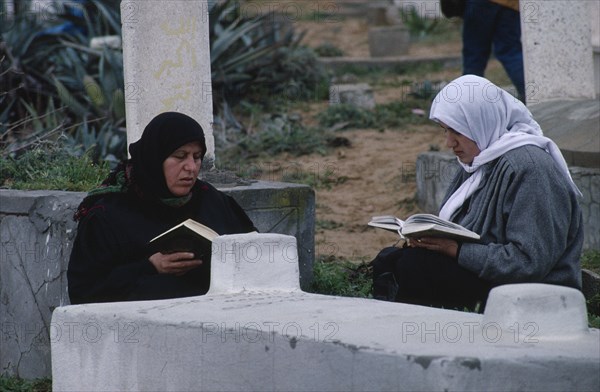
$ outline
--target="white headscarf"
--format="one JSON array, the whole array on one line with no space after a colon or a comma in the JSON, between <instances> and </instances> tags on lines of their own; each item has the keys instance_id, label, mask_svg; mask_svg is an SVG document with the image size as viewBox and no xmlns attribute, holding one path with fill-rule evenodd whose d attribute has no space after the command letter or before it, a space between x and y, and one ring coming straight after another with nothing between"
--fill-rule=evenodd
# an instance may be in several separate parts
<instances>
[{"instance_id":1,"label":"white headscarf","mask_svg":"<svg viewBox=\"0 0 600 392\"><path fill-rule=\"evenodd\" d=\"M442 122L457 132L474 141L481 152L470 165L458 161L466 172L475 173L454 192L441 209L439 217L449 220L454 213L477 188L483 175L479 169L482 165L494 160L510 150L526 145L536 145L550 154L577 194L582 195L571 177L566 163L557 145L550 139L544 136L540 127L523 103L485 78L472 75L465 75L454 80L440 91L434 100L431 108L430 119L436 122Z\"/></svg>"}]
</instances>

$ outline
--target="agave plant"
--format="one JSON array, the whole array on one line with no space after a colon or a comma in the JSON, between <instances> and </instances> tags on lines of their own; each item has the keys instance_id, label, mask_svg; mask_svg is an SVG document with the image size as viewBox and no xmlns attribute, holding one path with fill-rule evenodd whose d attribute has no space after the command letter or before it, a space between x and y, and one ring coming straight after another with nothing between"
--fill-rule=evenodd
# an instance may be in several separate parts
<instances>
[{"instance_id":1,"label":"agave plant","mask_svg":"<svg viewBox=\"0 0 600 392\"><path fill-rule=\"evenodd\" d=\"M0 74L2 86L0 96L0 152L16 154L44 138L57 138L60 134L69 150L79 154L93 149L93 158L113 160L124 158L126 153L122 54L119 50L89 48L92 37L107 35L120 35L120 0L77 0L65 4L55 3L51 19L30 12L28 7L16 8L14 17L0 27ZM296 94L322 78L322 73L312 71L316 65L307 50L297 47L302 37L296 34L291 26L267 15L244 19L237 0L210 0L209 26L210 32L214 106L218 112L225 112L250 95L258 95L261 102L264 97L283 92L305 98L308 94ZM6 4L0 0L0 8L6 16Z\"/></svg>"},{"instance_id":2,"label":"agave plant","mask_svg":"<svg viewBox=\"0 0 600 392\"><path fill-rule=\"evenodd\" d=\"M120 52L109 50L91 50L88 43L95 35L120 34L118 1L93 2L80 0L78 8L72 1L66 4L54 3L51 12L30 12L29 8L16 8L14 16L3 28L0 46L0 70L3 93L0 97L0 145L8 153L20 152L44 138L55 138L62 134L71 142L74 151L81 153L94 147L103 158L110 155L122 157L124 153L124 143L107 142L106 135L99 135L107 132L124 141L124 110L122 56ZM74 148L76 140L82 142L78 149ZM94 135L94 138L82 137L83 134ZM7 4L0 4L4 13Z\"/></svg>"}]
</instances>

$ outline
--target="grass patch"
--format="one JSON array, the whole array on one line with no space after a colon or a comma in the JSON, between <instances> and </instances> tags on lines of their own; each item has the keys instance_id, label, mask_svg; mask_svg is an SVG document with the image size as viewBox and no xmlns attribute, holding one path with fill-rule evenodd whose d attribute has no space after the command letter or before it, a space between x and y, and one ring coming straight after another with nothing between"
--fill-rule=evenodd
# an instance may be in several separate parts
<instances>
[{"instance_id":1,"label":"grass patch","mask_svg":"<svg viewBox=\"0 0 600 392\"><path fill-rule=\"evenodd\" d=\"M595 315L591 313L588 312L588 324L590 328L593 328L600 329L600 315Z\"/></svg>"},{"instance_id":2,"label":"grass patch","mask_svg":"<svg viewBox=\"0 0 600 392\"><path fill-rule=\"evenodd\" d=\"M343 226L343 224L332 220L317 220L316 223L316 229L319 230L334 230L339 228Z\"/></svg>"},{"instance_id":3,"label":"grass patch","mask_svg":"<svg viewBox=\"0 0 600 392\"><path fill-rule=\"evenodd\" d=\"M52 144L38 146L17 158L7 157L0 157L0 187L25 190L40 189L75 191L87 191L99 185L110 171L108 163L95 164L88 153L80 157L69 154L66 150Z\"/></svg>"},{"instance_id":4,"label":"grass patch","mask_svg":"<svg viewBox=\"0 0 600 392\"><path fill-rule=\"evenodd\" d=\"M335 171L328 168L321 176L321 174L308 171L292 171L285 174L282 179L283 182L287 182L304 184L316 189L330 189L335 185L342 184L347 180L347 176L335 176Z\"/></svg>"},{"instance_id":5,"label":"grass patch","mask_svg":"<svg viewBox=\"0 0 600 392\"><path fill-rule=\"evenodd\" d=\"M313 293L350 297L372 298L372 270L366 263L354 264L349 261L331 256L319 257L314 264L314 279L309 291Z\"/></svg>"},{"instance_id":6,"label":"grass patch","mask_svg":"<svg viewBox=\"0 0 600 392\"><path fill-rule=\"evenodd\" d=\"M52 392L52 380L48 378L32 380L26 380L16 377L10 377L0 376L0 391L7 392Z\"/></svg>"},{"instance_id":7,"label":"grass patch","mask_svg":"<svg viewBox=\"0 0 600 392\"><path fill-rule=\"evenodd\" d=\"M327 42L320 45L315 48L314 50L317 55L321 57L339 57L344 56L344 52L333 44Z\"/></svg>"},{"instance_id":8,"label":"grass patch","mask_svg":"<svg viewBox=\"0 0 600 392\"><path fill-rule=\"evenodd\" d=\"M581 267L592 271L600 275L600 251L596 250L587 250L583 252L581 259Z\"/></svg>"}]
</instances>

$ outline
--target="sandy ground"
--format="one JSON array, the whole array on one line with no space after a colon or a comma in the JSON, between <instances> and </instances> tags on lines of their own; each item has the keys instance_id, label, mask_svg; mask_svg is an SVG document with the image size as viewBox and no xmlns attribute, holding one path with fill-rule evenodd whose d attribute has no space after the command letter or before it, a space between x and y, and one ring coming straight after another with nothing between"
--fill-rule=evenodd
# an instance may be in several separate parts
<instances>
[{"instance_id":1,"label":"sandy ground","mask_svg":"<svg viewBox=\"0 0 600 392\"><path fill-rule=\"evenodd\" d=\"M403 218L419 211L415 201L416 186L414 174L415 161L418 154L430 150L431 144L444 148L443 134L438 126L432 123L427 125L401 127L382 131L369 129L342 131L339 136L349 138L351 147L338 147L325 156L316 154L301 157L277 156L264 166L279 169L263 172L263 179L279 181L290 170L301 170L319 180L333 180L329 187L316 187L316 217L317 227L315 235L317 256L336 256L356 262L371 260L382 247L393 245L399 238L393 233L366 226L371 216L391 214ZM312 19L295 22L295 29L307 31L303 43L314 48L323 43L330 43L343 50L347 57L368 57L368 26L365 17L354 16L332 23L322 19L316 20ZM423 41L412 44L409 54L417 55L446 54L460 55L461 47L460 36L456 33L451 40L440 43ZM399 99L407 88L397 87L408 76L398 75L396 80L386 81L373 86L376 103L380 104ZM449 81L461 75L459 69L437 71L433 74L422 73L413 82L442 80ZM307 108L301 109L303 118L309 123L314 121L311 117L317 112L326 108L327 102L309 104ZM488 69L498 69L500 65L491 63Z\"/></svg>"},{"instance_id":2,"label":"sandy ground","mask_svg":"<svg viewBox=\"0 0 600 392\"><path fill-rule=\"evenodd\" d=\"M316 188L316 214L317 228L315 236L317 256L337 256L357 262L371 260L381 248L395 244L399 239L394 233L368 227L367 223L373 215L393 215L404 217L419 211L415 198L416 186L414 174L416 157L419 153L430 150L430 145L444 146L443 134L438 126L432 123L427 125L411 126L383 130L367 129L343 131L338 135L350 139L351 146L334 148L326 157L316 154L300 157L278 156L268 166L281 169L263 173L264 179L281 180L286 171L299 169L315 178L316 182L330 179L333 184ZM368 57L368 26L364 18L346 18L343 23L327 23L311 21L297 22L295 28L307 31L303 42L312 48L325 42L332 43L350 57ZM380 104L400 99L406 92L406 87L398 87L399 81L406 80L406 76L397 76L397 80L376 82L373 87L376 102ZM410 53L415 55L432 54L460 54L460 41L441 45L412 45ZM422 75L423 80L441 79L446 81L459 76L458 70L445 70L433 75ZM305 118L326 107L327 102L312 104L301 114Z\"/></svg>"}]
</instances>

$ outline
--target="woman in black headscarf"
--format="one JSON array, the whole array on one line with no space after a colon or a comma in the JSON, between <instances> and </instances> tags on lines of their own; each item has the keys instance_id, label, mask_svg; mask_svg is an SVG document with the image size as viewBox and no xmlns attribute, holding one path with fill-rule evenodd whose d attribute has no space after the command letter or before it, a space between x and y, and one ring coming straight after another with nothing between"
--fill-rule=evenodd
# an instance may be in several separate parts
<instances>
[{"instance_id":1,"label":"woman in black headscarf","mask_svg":"<svg viewBox=\"0 0 600 392\"><path fill-rule=\"evenodd\" d=\"M67 276L71 304L97 302L160 299L206 294L210 281L210 259L197 260L192 253L180 252L170 254L148 253L148 241L173 226L190 218L210 227L220 235L249 232L256 229L241 207L230 197L220 192L209 184L197 179L206 148L203 130L195 120L181 113L167 112L157 116L147 125L140 140L129 146L131 158L119 165L99 187L89 193L78 208L74 218L79 221L78 231L71 256Z\"/></svg>"}]
</instances>

